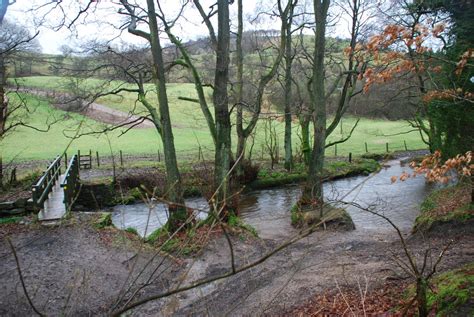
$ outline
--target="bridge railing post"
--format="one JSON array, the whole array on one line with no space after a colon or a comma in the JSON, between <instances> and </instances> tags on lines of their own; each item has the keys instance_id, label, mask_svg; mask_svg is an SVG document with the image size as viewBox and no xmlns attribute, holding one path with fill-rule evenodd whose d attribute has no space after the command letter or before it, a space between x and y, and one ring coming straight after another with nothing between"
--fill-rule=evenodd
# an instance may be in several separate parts
<instances>
[{"instance_id":1,"label":"bridge railing post","mask_svg":"<svg viewBox=\"0 0 474 317\"><path fill-rule=\"evenodd\" d=\"M80 166L79 155L74 155L69 162L65 172L65 177L61 184L64 191L64 203L68 211L72 205L74 199L80 187L79 178Z\"/></svg>"},{"instance_id":2,"label":"bridge railing post","mask_svg":"<svg viewBox=\"0 0 474 317\"><path fill-rule=\"evenodd\" d=\"M39 208L44 208L44 202L48 197L60 175L60 167L61 159L58 155L51 164L47 168L43 175L36 183L32 185L32 193L34 205Z\"/></svg>"}]
</instances>

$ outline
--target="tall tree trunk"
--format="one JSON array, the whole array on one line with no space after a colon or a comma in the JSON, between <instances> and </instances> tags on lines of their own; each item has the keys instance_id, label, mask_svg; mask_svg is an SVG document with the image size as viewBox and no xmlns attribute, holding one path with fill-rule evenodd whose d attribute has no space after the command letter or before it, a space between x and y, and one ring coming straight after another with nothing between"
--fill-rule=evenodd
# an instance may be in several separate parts
<instances>
[{"instance_id":1,"label":"tall tree trunk","mask_svg":"<svg viewBox=\"0 0 474 317\"><path fill-rule=\"evenodd\" d=\"M285 67L284 100L285 104L284 111L285 130L284 137L285 161L284 166L286 170L291 170L293 165L292 142L292 115L291 111L292 109L291 105L292 101L292 62L293 58L292 53L292 35L291 31L293 12L292 8L289 15L289 22L286 29L285 60Z\"/></svg>"},{"instance_id":2,"label":"tall tree trunk","mask_svg":"<svg viewBox=\"0 0 474 317\"><path fill-rule=\"evenodd\" d=\"M310 117L306 114L304 114L300 116L301 133L302 134L301 139L301 145L303 157L304 162L305 166L309 166L311 152L310 135L309 127L310 121Z\"/></svg>"},{"instance_id":3,"label":"tall tree trunk","mask_svg":"<svg viewBox=\"0 0 474 317\"><path fill-rule=\"evenodd\" d=\"M7 118L8 110L8 102L7 98L5 94L6 71L4 63L4 58L0 53L0 142L3 137L5 130L5 126ZM3 166L2 153L0 153L0 188L3 188Z\"/></svg>"},{"instance_id":4,"label":"tall tree trunk","mask_svg":"<svg viewBox=\"0 0 474 317\"><path fill-rule=\"evenodd\" d=\"M323 168L325 153L326 125L326 103L324 79L324 67L325 39L326 21L330 0L314 0L314 9L316 22L315 39L315 45L313 65L311 118L313 122L313 129L314 135L313 146L309 164L308 176L303 191L302 197L300 201L300 205L310 205L314 206L322 211L323 199L323 188L322 184Z\"/></svg>"},{"instance_id":5,"label":"tall tree trunk","mask_svg":"<svg viewBox=\"0 0 474 317\"><path fill-rule=\"evenodd\" d=\"M245 144L247 139L250 135L255 127L258 121L262 106L265 89L269 82L274 78L277 73L278 68L285 54L286 36L286 32L288 28L291 29L291 25L290 25L294 7L295 7L298 1L294 0L288 1L284 9L281 5L281 0L278 0L277 4L280 17L282 24L280 34L279 52L268 71L262 75L257 86L257 95L255 101L256 108L250 119L246 128L243 128L242 117L242 108L237 109L237 133L238 137L237 156L238 158L245 149ZM242 12L241 2L239 5L239 24L238 37L237 48L238 81L241 85L237 88L242 92L243 61L241 44L239 44L239 37L241 40ZM241 93L238 97L242 98Z\"/></svg>"},{"instance_id":6,"label":"tall tree trunk","mask_svg":"<svg viewBox=\"0 0 474 317\"><path fill-rule=\"evenodd\" d=\"M159 118L153 118L155 121L160 119L161 132L164 154L167 178L167 184L168 200L176 204L169 205L170 218L168 223L169 230L173 231L179 228L183 224L186 219L186 210L184 206L184 201L183 197L181 179L178 167L175 148L168 102L165 77L164 63L159 35L158 25L155 11L154 0L147 0L150 35L150 42L152 51L153 65L153 77L159 103Z\"/></svg>"},{"instance_id":7,"label":"tall tree trunk","mask_svg":"<svg viewBox=\"0 0 474 317\"><path fill-rule=\"evenodd\" d=\"M416 296L419 315L420 317L424 317L428 316L427 294L427 281L422 277L418 277L416 283Z\"/></svg>"},{"instance_id":8,"label":"tall tree trunk","mask_svg":"<svg viewBox=\"0 0 474 317\"><path fill-rule=\"evenodd\" d=\"M4 61L4 56L0 54L0 140L1 140L5 131L5 126L7 118L8 110L8 101L5 90L6 82L6 69Z\"/></svg>"},{"instance_id":9,"label":"tall tree trunk","mask_svg":"<svg viewBox=\"0 0 474 317\"><path fill-rule=\"evenodd\" d=\"M219 210L226 207L229 190L229 181L228 174L230 167L231 139L231 126L228 105L228 98L227 85L228 83L230 31L229 18L229 0L217 0L218 16L217 54L216 64L213 99L215 111L216 135L216 142L214 178L216 193L216 205Z\"/></svg>"},{"instance_id":10,"label":"tall tree trunk","mask_svg":"<svg viewBox=\"0 0 474 317\"><path fill-rule=\"evenodd\" d=\"M244 134L243 121L243 107L242 103L243 99L243 51L242 47L243 25L243 0L237 0L238 8L238 26L236 42L236 51L237 81L236 85L237 97L237 116L236 120L237 142L236 159L242 157L241 160L244 159L246 142L246 138ZM237 169L237 175L241 176L243 173L242 164L238 164Z\"/></svg>"}]
</instances>

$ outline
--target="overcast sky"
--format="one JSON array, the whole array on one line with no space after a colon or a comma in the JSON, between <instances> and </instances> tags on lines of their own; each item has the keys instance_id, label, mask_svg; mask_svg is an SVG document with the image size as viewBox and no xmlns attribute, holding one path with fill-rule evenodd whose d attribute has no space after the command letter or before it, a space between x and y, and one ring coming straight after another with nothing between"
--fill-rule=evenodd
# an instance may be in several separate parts
<instances>
[{"instance_id":1,"label":"overcast sky","mask_svg":"<svg viewBox=\"0 0 474 317\"><path fill-rule=\"evenodd\" d=\"M118 29L127 19L117 11L122 7L112 0L102 0L78 20L73 28L59 27L64 21L67 26L80 10L84 8L90 0L70 0L62 1L61 7L54 7L51 0L33 0L29 1L18 1L9 7L5 18L27 26L32 30L37 29L41 32L38 38L44 53L57 54L61 52L61 46L66 45L76 49L79 43L96 39L103 40L117 38L114 45L120 45L124 43L138 45L145 45L145 41L126 32L119 33ZM174 32L184 40L196 39L207 35L207 31L194 5L188 5L184 12L184 16L179 21ZM161 0L162 6L168 18L176 16L182 0ZM246 29L279 29L278 21L267 20L258 24L247 24ZM257 9L256 0L244 0L244 14L248 17L255 17ZM346 27L339 27L332 30L333 35L344 36ZM236 20L236 4L231 6L231 18L235 26ZM275 2L270 0L260 0L258 5L269 6ZM215 1L202 0L203 6L206 8Z\"/></svg>"}]
</instances>

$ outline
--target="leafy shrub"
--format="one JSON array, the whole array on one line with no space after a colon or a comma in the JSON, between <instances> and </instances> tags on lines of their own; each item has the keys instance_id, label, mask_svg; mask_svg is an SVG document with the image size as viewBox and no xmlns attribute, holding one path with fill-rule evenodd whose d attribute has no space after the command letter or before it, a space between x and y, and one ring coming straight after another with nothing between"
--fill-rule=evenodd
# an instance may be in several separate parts
<instances>
[{"instance_id":1,"label":"leafy shrub","mask_svg":"<svg viewBox=\"0 0 474 317\"><path fill-rule=\"evenodd\" d=\"M22 217L8 217L4 218L0 218L0 225L2 224L6 224L17 223L21 221Z\"/></svg>"},{"instance_id":2,"label":"leafy shrub","mask_svg":"<svg viewBox=\"0 0 474 317\"><path fill-rule=\"evenodd\" d=\"M124 230L127 232L138 236L138 232L137 229L136 229L132 227L128 227Z\"/></svg>"},{"instance_id":3,"label":"leafy shrub","mask_svg":"<svg viewBox=\"0 0 474 317\"><path fill-rule=\"evenodd\" d=\"M105 213L101 213L99 217L94 223L94 227L97 229L102 229L106 227L110 226L113 224L112 221L111 213L109 213L103 212Z\"/></svg>"}]
</instances>

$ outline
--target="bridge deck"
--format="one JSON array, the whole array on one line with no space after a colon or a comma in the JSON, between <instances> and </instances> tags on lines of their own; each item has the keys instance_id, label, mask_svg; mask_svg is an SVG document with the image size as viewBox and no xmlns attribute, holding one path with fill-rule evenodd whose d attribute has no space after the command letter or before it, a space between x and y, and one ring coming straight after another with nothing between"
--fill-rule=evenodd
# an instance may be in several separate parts
<instances>
[{"instance_id":1,"label":"bridge deck","mask_svg":"<svg viewBox=\"0 0 474 317\"><path fill-rule=\"evenodd\" d=\"M39 221L44 221L57 220L62 218L66 213L66 208L64 202L64 190L60 187L60 183L64 180L65 176L63 173L60 177L53 189L48 198L44 204L44 208L39 212L38 217Z\"/></svg>"}]
</instances>

